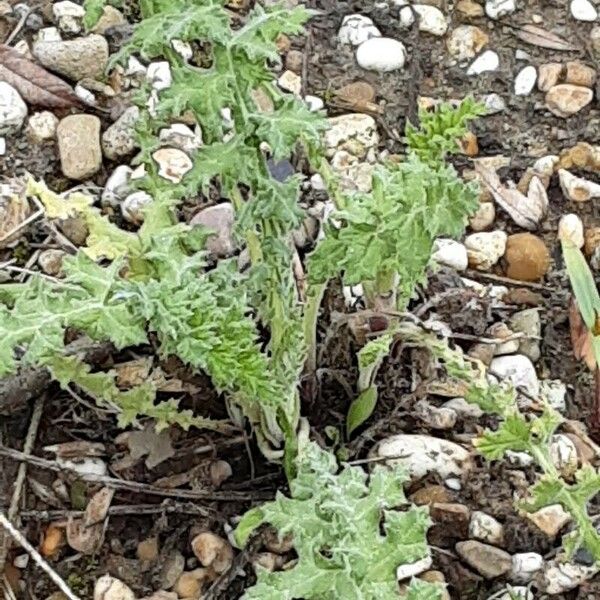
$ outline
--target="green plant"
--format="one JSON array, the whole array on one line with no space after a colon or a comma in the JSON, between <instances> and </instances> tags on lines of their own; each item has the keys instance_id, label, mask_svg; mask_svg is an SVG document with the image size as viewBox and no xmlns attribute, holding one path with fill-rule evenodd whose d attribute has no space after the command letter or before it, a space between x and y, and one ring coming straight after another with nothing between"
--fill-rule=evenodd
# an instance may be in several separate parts
<instances>
[{"instance_id":1,"label":"green plant","mask_svg":"<svg viewBox=\"0 0 600 600\"><path fill-rule=\"evenodd\" d=\"M276 500L250 510L242 519L235 532L238 545L244 546L252 532L265 523L272 525L281 537L291 534L298 559L293 568L277 572L259 571L256 585L246 590L244 599L277 600L301 598L308 600L337 600L343 598L371 600L392 600L400 597L396 574L398 567L425 559L430 555L425 535L429 525L427 509L408 505L402 488L407 476L401 469L391 470L376 465L369 477L360 467L344 466L340 472L332 453L321 450L315 443L308 443L298 453L296 477L290 481L291 498L279 493ZM442 588L413 578L404 595L409 600L440 600Z\"/></svg>"},{"instance_id":2,"label":"green plant","mask_svg":"<svg viewBox=\"0 0 600 600\"><path fill-rule=\"evenodd\" d=\"M496 430L486 430L474 443L478 451L485 457L491 460L501 459L508 451L525 452L531 456L542 475L529 491L530 496L518 503L519 508L529 512L554 504L560 504L573 520L573 531L563 538L565 549L570 557L580 545L590 551L596 561L600 561L600 536L587 512L587 505L600 491L600 474L589 465L581 467L572 475L562 473L554 463L551 450L554 435L564 420L562 416L542 401L543 407L539 415L523 412L517 405L516 392L511 385L491 383L487 381L484 369L465 358L461 351L450 348L446 342L438 339L432 334L415 334L415 339L421 338L420 343L427 347L446 369L449 375L465 385L467 400L478 405L484 410L496 414L499 420Z\"/></svg>"},{"instance_id":3,"label":"green plant","mask_svg":"<svg viewBox=\"0 0 600 600\"><path fill-rule=\"evenodd\" d=\"M397 163L390 162L377 168L373 177L373 190L370 194L356 193L333 216L342 226L328 226L326 237L313 252L309 262L309 279L314 284L321 284L341 273L346 285L364 284L369 306L395 308L397 285L400 291L398 302L402 307L410 298L416 285L423 281L432 252L434 240L440 236L459 236L464 230L467 218L478 206L477 191L474 185L464 183L453 167L445 162L446 155L459 151L458 139L465 134L468 122L484 112L482 107L470 99L466 99L455 109L443 104L431 113L422 109L419 113L420 126L416 128L409 123L406 128L408 155L405 161Z\"/></svg>"}]
</instances>

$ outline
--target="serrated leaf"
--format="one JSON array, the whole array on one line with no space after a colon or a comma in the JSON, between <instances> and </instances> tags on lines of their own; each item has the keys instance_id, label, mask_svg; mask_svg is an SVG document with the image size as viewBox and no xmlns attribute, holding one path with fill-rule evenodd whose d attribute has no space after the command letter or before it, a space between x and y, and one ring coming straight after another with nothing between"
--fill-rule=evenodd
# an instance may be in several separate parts
<instances>
[{"instance_id":1,"label":"serrated leaf","mask_svg":"<svg viewBox=\"0 0 600 600\"><path fill-rule=\"evenodd\" d=\"M526 452L531 448L530 438L531 426L520 413L513 413L507 415L496 431L486 430L483 435L474 441L474 445L482 455L491 460L501 459L507 450Z\"/></svg>"},{"instance_id":2,"label":"serrated leaf","mask_svg":"<svg viewBox=\"0 0 600 600\"><path fill-rule=\"evenodd\" d=\"M271 573L264 570L258 570L256 584L245 591L244 599L276 599L336 600L340 598L363 598L389 600L399 598L395 572L400 565L414 562L428 556L426 536L429 521L426 510L412 506L400 512L392 510L406 502L402 487L405 475L401 470L391 471L376 466L369 481L361 468L347 466L338 474L333 456L311 442L299 454L297 476L291 483L291 499L279 494L276 500L251 511L243 518L235 534L239 542L246 541L251 531L263 523L271 523L281 536L291 532L298 560L289 570ZM438 599L441 595L441 588L422 582L418 584L412 582L407 595L414 600Z\"/></svg>"}]
</instances>

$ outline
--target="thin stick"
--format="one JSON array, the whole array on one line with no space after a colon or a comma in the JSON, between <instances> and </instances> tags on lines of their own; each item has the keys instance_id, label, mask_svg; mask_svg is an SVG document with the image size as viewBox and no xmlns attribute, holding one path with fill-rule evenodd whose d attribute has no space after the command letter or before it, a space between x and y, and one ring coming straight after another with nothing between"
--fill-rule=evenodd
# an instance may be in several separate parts
<instances>
[{"instance_id":1,"label":"thin stick","mask_svg":"<svg viewBox=\"0 0 600 600\"><path fill-rule=\"evenodd\" d=\"M36 400L27 435L23 449L23 454L30 455L34 446L43 410L46 395L42 395ZM23 487L27 471L27 462L22 462L19 466L11 500L8 511L8 519L13 523L17 515ZM8 544L4 539L5 535L0 535L0 572L3 572L8 551Z\"/></svg>"},{"instance_id":2,"label":"thin stick","mask_svg":"<svg viewBox=\"0 0 600 600\"><path fill-rule=\"evenodd\" d=\"M34 213L15 226L9 231L0 237L0 243L4 242L14 235L19 231L44 214L44 210L39 210Z\"/></svg>"},{"instance_id":3,"label":"thin stick","mask_svg":"<svg viewBox=\"0 0 600 600\"><path fill-rule=\"evenodd\" d=\"M10 46L13 41L20 32L25 24L25 23L31 12L31 8L27 7L23 12L19 21L9 36L4 43L6 46Z\"/></svg>"},{"instance_id":4,"label":"thin stick","mask_svg":"<svg viewBox=\"0 0 600 600\"><path fill-rule=\"evenodd\" d=\"M27 551L30 556L38 565L50 578L65 595L70 600L82 600L73 593L62 578L58 575L19 531L15 529L2 511L0 511L0 523L10 535L23 549Z\"/></svg>"},{"instance_id":5,"label":"thin stick","mask_svg":"<svg viewBox=\"0 0 600 600\"><path fill-rule=\"evenodd\" d=\"M58 472L69 473L80 479L105 485L111 488L164 497L171 497L195 500L232 501L253 501L263 499L273 499L274 493L270 491L258 491L250 493L183 490L171 490L148 484L118 479L113 477L81 472L61 465L55 461L48 460L32 455L28 455L4 446L0 446L0 456L8 457L17 460L27 462L36 466Z\"/></svg>"},{"instance_id":6,"label":"thin stick","mask_svg":"<svg viewBox=\"0 0 600 600\"><path fill-rule=\"evenodd\" d=\"M527 287L535 289L551 291L551 287L538 283L518 280L503 276L495 275L495 274L472 270L468 270L466 273L468 277L476 281L478 278L485 279L519 287Z\"/></svg>"}]
</instances>

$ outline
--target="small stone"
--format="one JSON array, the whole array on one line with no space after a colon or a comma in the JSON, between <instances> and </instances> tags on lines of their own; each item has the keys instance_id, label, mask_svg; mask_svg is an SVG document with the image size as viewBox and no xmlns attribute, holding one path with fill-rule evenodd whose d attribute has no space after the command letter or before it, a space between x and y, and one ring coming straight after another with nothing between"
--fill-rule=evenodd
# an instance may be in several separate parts
<instances>
[{"instance_id":1,"label":"small stone","mask_svg":"<svg viewBox=\"0 0 600 600\"><path fill-rule=\"evenodd\" d=\"M109 575L104 575L98 579L94 588L93 600L136 600L133 591L123 582Z\"/></svg>"},{"instance_id":2,"label":"small stone","mask_svg":"<svg viewBox=\"0 0 600 600\"><path fill-rule=\"evenodd\" d=\"M29 118L26 131L28 136L33 142L38 143L56 138L56 132L59 119L52 113L48 111L43 111L41 112L35 113Z\"/></svg>"},{"instance_id":3,"label":"small stone","mask_svg":"<svg viewBox=\"0 0 600 600\"><path fill-rule=\"evenodd\" d=\"M491 362L490 367L491 374L501 380L507 380L516 388L522 387L530 396L537 397L539 390L539 383L535 369L533 364L529 358L521 354L495 357Z\"/></svg>"},{"instance_id":4,"label":"small stone","mask_svg":"<svg viewBox=\"0 0 600 600\"><path fill-rule=\"evenodd\" d=\"M176 148L161 148L153 153L152 157L158 165L159 168L158 175L163 178L177 184L182 180L186 173L192 169L193 163L187 154Z\"/></svg>"},{"instance_id":5,"label":"small stone","mask_svg":"<svg viewBox=\"0 0 600 600\"><path fill-rule=\"evenodd\" d=\"M358 46L369 39L382 36L380 32L369 17L359 14L352 14L344 17L341 28L338 32L338 39L341 44L350 44L354 46Z\"/></svg>"},{"instance_id":6,"label":"small stone","mask_svg":"<svg viewBox=\"0 0 600 600\"><path fill-rule=\"evenodd\" d=\"M158 557L159 552L158 539L157 537L150 537L140 542L137 546L137 556L139 560L145 562L150 563L155 561Z\"/></svg>"},{"instance_id":7,"label":"small stone","mask_svg":"<svg viewBox=\"0 0 600 600\"><path fill-rule=\"evenodd\" d=\"M540 380L540 395L549 405L552 408L560 413L564 413L566 409L566 397L567 389L565 384L560 380L542 379L544 380Z\"/></svg>"},{"instance_id":8,"label":"small stone","mask_svg":"<svg viewBox=\"0 0 600 600\"><path fill-rule=\"evenodd\" d=\"M566 118L580 111L592 101L593 97L593 91L585 87L568 84L559 84L551 88L546 95L546 106L555 116Z\"/></svg>"},{"instance_id":9,"label":"small stone","mask_svg":"<svg viewBox=\"0 0 600 600\"><path fill-rule=\"evenodd\" d=\"M539 310L533 308L514 313L508 320L509 327L516 333L522 333L528 337L518 340L518 352L528 357L533 362L537 362L541 354L538 340L541 336L541 323Z\"/></svg>"},{"instance_id":10,"label":"small stone","mask_svg":"<svg viewBox=\"0 0 600 600\"><path fill-rule=\"evenodd\" d=\"M177 581L173 589L177 593L178 597L192 600L201 598L203 587L205 583L211 579L211 577L208 569L204 568L198 568L191 571L182 573L182 574Z\"/></svg>"},{"instance_id":11,"label":"small stone","mask_svg":"<svg viewBox=\"0 0 600 600\"><path fill-rule=\"evenodd\" d=\"M410 577L413 577L429 569L432 565L432 559L430 555L427 556L412 563L404 564L397 567L396 576L397 580L401 581Z\"/></svg>"},{"instance_id":12,"label":"small stone","mask_svg":"<svg viewBox=\"0 0 600 600\"><path fill-rule=\"evenodd\" d=\"M411 480L420 479L428 473L436 473L443 479L453 476L460 476L469 471L473 465L470 453L460 445L446 440L426 435L412 434L397 434L382 440L375 446L370 455L382 458L390 457L385 462L392 467L398 465L406 468Z\"/></svg>"},{"instance_id":13,"label":"small stone","mask_svg":"<svg viewBox=\"0 0 600 600\"><path fill-rule=\"evenodd\" d=\"M544 63L539 68L539 73L537 85L539 90L545 92L549 91L553 87L558 84L558 83L563 71L563 65L559 63Z\"/></svg>"},{"instance_id":14,"label":"small stone","mask_svg":"<svg viewBox=\"0 0 600 600\"><path fill-rule=\"evenodd\" d=\"M471 516L469 527L469 537L494 545L502 545L504 538L504 530L503 525L490 515L481 511L474 511Z\"/></svg>"},{"instance_id":15,"label":"small stone","mask_svg":"<svg viewBox=\"0 0 600 600\"><path fill-rule=\"evenodd\" d=\"M121 212L125 220L133 224L138 225L144 221L145 215L145 209L153 202L153 198L146 191L137 191L127 196L123 201L121 205Z\"/></svg>"},{"instance_id":16,"label":"small stone","mask_svg":"<svg viewBox=\"0 0 600 600\"><path fill-rule=\"evenodd\" d=\"M475 157L479 152L478 140L475 134L469 131L459 140L461 152L465 155L469 157Z\"/></svg>"},{"instance_id":17,"label":"small stone","mask_svg":"<svg viewBox=\"0 0 600 600\"><path fill-rule=\"evenodd\" d=\"M410 495L410 501L419 506L429 505L435 503L448 503L452 501L451 495L444 486L432 484L427 484L422 488Z\"/></svg>"},{"instance_id":18,"label":"small stone","mask_svg":"<svg viewBox=\"0 0 600 600\"><path fill-rule=\"evenodd\" d=\"M484 97L484 105L486 109L486 114L490 115L499 113L505 110L506 104L504 100L500 95L495 93L491 93Z\"/></svg>"},{"instance_id":19,"label":"small stone","mask_svg":"<svg viewBox=\"0 0 600 600\"><path fill-rule=\"evenodd\" d=\"M113 27L117 27L128 23L122 13L117 9L109 4L108 4L103 7L102 13L99 19L92 29L92 32L102 35L106 33L106 31Z\"/></svg>"},{"instance_id":20,"label":"small stone","mask_svg":"<svg viewBox=\"0 0 600 600\"><path fill-rule=\"evenodd\" d=\"M33 45L32 52L42 65L47 68L71 79L77 81L86 77L94 78L102 76L106 67L109 55L108 44L105 38L97 34L90 35L69 40L45 41L37 40Z\"/></svg>"},{"instance_id":21,"label":"small stone","mask_svg":"<svg viewBox=\"0 0 600 600\"><path fill-rule=\"evenodd\" d=\"M452 31L447 41L447 46L450 54L459 60L474 58L489 41L489 36L483 30L478 27L470 25L461 25Z\"/></svg>"},{"instance_id":22,"label":"small stone","mask_svg":"<svg viewBox=\"0 0 600 600\"><path fill-rule=\"evenodd\" d=\"M403 68L406 60L407 54L405 46L400 41L389 38L371 38L359 46L356 53L356 58L358 63L361 68L380 72L387 72Z\"/></svg>"},{"instance_id":23,"label":"small stone","mask_svg":"<svg viewBox=\"0 0 600 600\"><path fill-rule=\"evenodd\" d=\"M224 202L204 209L197 213L190 221L191 226L201 225L214 233L207 241L206 246L207 251L215 258L219 258L231 256L236 249L233 238L233 228L235 217L232 205L228 202Z\"/></svg>"},{"instance_id":24,"label":"small stone","mask_svg":"<svg viewBox=\"0 0 600 600\"><path fill-rule=\"evenodd\" d=\"M100 144L100 121L97 116L83 114L69 115L61 120L57 127L57 138L62 171L65 176L77 180L83 180L95 174L100 169L102 162L102 154Z\"/></svg>"},{"instance_id":25,"label":"small stone","mask_svg":"<svg viewBox=\"0 0 600 600\"><path fill-rule=\"evenodd\" d=\"M590 40L592 49L596 53L600 53L600 26L594 26L590 33Z\"/></svg>"},{"instance_id":26,"label":"small stone","mask_svg":"<svg viewBox=\"0 0 600 600\"><path fill-rule=\"evenodd\" d=\"M462 539L466 538L468 534L470 515L470 509L463 504L457 503L434 503L430 508L430 515L435 524L443 528L444 533L452 537Z\"/></svg>"},{"instance_id":27,"label":"small stone","mask_svg":"<svg viewBox=\"0 0 600 600\"><path fill-rule=\"evenodd\" d=\"M518 74L515 80L514 89L515 96L526 96L531 93L535 85L537 78L537 72L534 66L529 65L523 68Z\"/></svg>"},{"instance_id":28,"label":"small stone","mask_svg":"<svg viewBox=\"0 0 600 600\"><path fill-rule=\"evenodd\" d=\"M154 90L158 91L169 88L172 84L172 76L170 64L166 61L157 61L149 64L146 70L146 79L152 86Z\"/></svg>"},{"instance_id":29,"label":"small stone","mask_svg":"<svg viewBox=\"0 0 600 600\"><path fill-rule=\"evenodd\" d=\"M511 581L518 583L529 583L541 569L543 567L544 561L543 557L539 554L534 552L525 552L512 555L512 567L510 577Z\"/></svg>"},{"instance_id":30,"label":"small stone","mask_svg":"<svg viewBox=\"0 0 600 600\"><path fill-rule=\"evenodd\" d=\"M317 96L309 95L304 96L304 101L311 112L317 112L323 110L325 105L323 100Z\"/></svg>"},{"instance_id":31,"label":"small stone","mask_svg":"<svg viewBox=\"0 0 600 600\"><path fill-rule=\"evenodd\" d=\"M226 571L231 567L233 560L233 550L230 544L226 540L211 532L203 532L194 537L191 543L193 551L196 557L203 566L211 568L215 573L220 574Z\"/></svg>"},{"instance_id":32,"label":"small stone","mask_svg":"<svg viewBox=\"0 0 600 600\"><path fill-rule=\"evenodd\" d=\"M102 135L102 146L105 156L111 160L118 160L127 156L133 152L137 146L135 134L135 126L139 118L140 113L138 106L131 106L124 111L121 115Z\"/></svg>"},{"instance_id":33,"label":"small stone","mask_svg":"<svg viewBox=\"0 0 600 600\"><path fill-rule=\"evenodd\" d=\"M60 230L71 243L78 247L85 245L89 232L87 225L84 218L80 216L75 216L60 221Z\"/></svg>"},{"instance_id":34,"label":"small stone","mask_svg":"<svg viewBox=\"0 0 600 600\"><path fill-rule=\"evenodd\" d=\"M66 255L64 251L57 249L49 249L41 252L38 258L38 263L45 274L52 276L59 275L62 269L63 260Z\"/></svg>"},{"instance_id":35,"label":"small stone","mask_svg":"<svg viewBox=\"0 0 600 600\"><path fill-rule=\"evenodd\" d=\"M117 207L120 201L123 200L130 191L129 183L131 178L132 170L128 165L119 165L109 177L102 192L101 200L102 206L108 206Z\"/></svg>"},{"instance_id":36,"label":"small stone","mask_svg":"<svg viewBox=\"0 0 600 600\"><path fill-rule=\"evenodd\" d=\"M496 214L495 205L491 202L482 202L473 216L469 218L469 224L473 231L478 232L484 231L490 227L494 222Z\"/></svg>"},{"instance_id":37,"label":"small stone","mask_svg":"<svg viewBox=\"0 0 600 600\"><path fill-rule=\"evenodd\" d=\"M292 93L297 96L300 96L302 89L302 81L300 76L294 72L290 70L285 70L282 74L278 79L277 82L280 88L284 90Z\"/></svg>"},{"instance_id":38,"label":"small stone","mask_svg":"<svg viewBox=\"0 0 600 600\"><path fill-rule=\"evenodd\" d=\"M595 183L590 181L573 175L565 169L559 169L558 171L561 188L565 196L570 200L578 202L585 202L591 199L600 197L600 184Z\"/></svg>"},{"instance_id":39,"label":"small stone","mask_svg":"<svg viewBox=\"0 0 600 600\"><path fill-rule=\"evenodd\" d=\"M375 89L369 83L362 81L358 81L346 85L339 89L336 94L339 98L343 99L352 104L356 104L371 103L375 101L376 97Z\"/></svg>"},{"instance_id":40,"label":"small stone","mask_svg":"<svg viewBox=\"0 0 600 600\"><path fill-rule=\"evenodd\" d=\"M487 16L493 19L497 19L512 13L516 10L516 4L515 0L486 0L485 7L485 11Z\"/></svg>"},{"instance_id":41,"label":"small stone","mask_svg":"<svg viewBox=\"0 0 600 600\"><path fill-rule=\"evenodd\" d=\"M287 561L284 556L271 552L259 552L252 562L252 566L256 574L262 569L265 569L269 572L280 571Z\"/></svg>"},{"instance_id":42,"label":"small stone","mask_svg":"<svg viewBox=\"0 0 600 600\"><path fill-rule=\"evenodd\" d=\"M456 551L462 559L480 574L487 579L493 579L509 572L512 565L512 559L510 554L496 547L473 540L469 540L460 542L456 544Z\"/></svg>"},{"instance_id":43,"label":"small stone","mask_svg":"<svg viewBox=\"0 0 600 600\"><path fill-rule=\"evenodd\" d=\"M304 62L304 55L301 51L295 50L291 50L286 54L285 61L285 68L294 72L298 74L301 74Z\"/></svg>"},{"instance_id":44,"label":"small stone","mask_svg":"<svg viewBox=\"0 0 600 600\"><path fill-rule=\"evenodd\" d=\"M159 138L162 144L168 145L179 149L188 154L191 154L200 148L203 144L201 132L199 126L196 126L195 131L186 125L179 123L175 123L167 128L160 129Z\"/></svg>"},{"instance_id":45,"label":"small stone","mask_svg":"<svg viewBox=\"0 0 600 600\"><path fill-rule=\"evenodd\" d=\"M464 418L472 418L476 419L480 417L484 414L482 409L475 404L467 402L464 398L458 397L445 402L442 407L451 409L456 412L459 417Z\"/></svg>"},{"instance_id":46,"label":"small stone","mask_svg":"<svg viewBox=\"0 0 600 600\"><path fill-rule=\"evenodd\" d=\"M433 584L437 584L441 591L441 595L440 595L438 600L451 600L450 595L446 588L446 581L444 575L441 571L433 570L429 570L419 575L419 579Z\"/></svg>"},{"instance_id":47,"label":"small stone","mask_svg":"<svg viewBox=\"0 0 600 600\"><path fill-rule=\"evenodd\" d=\"M327 119L329 126L324 135L324 139L326 150L326 155L331 159L337 151L344 150L359 159L364 159L370 149L376 147L379 141L376 122L372 116L360 113L351 113Z\"/></svg>"},{"instance_id":48,"label":"small stone","mask_svg":"<svg viewBox=\"0 0 600 600\"><path fill-rule=\"evenodd\" d=\"M560 504L555 504L546 506L533 513L525 513L528 519L532 522L549 537L555 537L563 527L571 521L572 517L564 510Z\"/></svg>"},{"instance_id":49,"label":"small stone","mask_svg":"<svg viewBox=\"0 0 600 600\"><path fill-rule=\"evenodd\" d=\"M499 66L499 58L497 53L491 50L487 50L477 57L467 70L467 75L472 76L481 74L485 72L492 72L497 70Z\"/></svg>"},{"instance_id":50,"label":"small stone","mask_svg":"<svg viewBox=\"0 0 600 600\"><path fill-rule=\"evenodd\" d=\"M13 566L18 569L22 570L26 568L29 562L29 555L27 554L21 554L17 556L16 556L13 561Z\"/></svg>"},{"instance_id":51,"label":"small stone","mask_svg":"<svg viewBox=\"0 0 600 600\"><path fill-rule=\"evenodd\" d=\"M463 244L452 239L440 238L435 241L432 256L433 261L439 264L461 271L467 270L468 262L467 250Z\"/></svg>"},{"instance_id":52,"label":"small stone","mask_svg":"<svg viewBox=\"0 0 600 600\"><path fill-rule=\"evenodd\" d=\"M563 434L557 434L552 437L550 447L550 454L553 463L556 468L565 478L569 479L574 475L578 468L579 463L579 459L576 446L570 438Z\"/></svg>"},{"instance_id":53,"label":"small stone","mask_svg":"<svg viewBox=\"0 0 600 600\"><path fill-rule=\"evenodd\" d=\"M63 0L52 4L52 12L60 30L67 33L79 33L82 29L83 18L85 15L85 11L84 7L69 0Z\"/></svg>"},{"instance_id":54,"label":"small stone","mask_svg":"<svg viewBox=\"0 0 600 600\"><path fill-rule=\"evenodd\" d=\"M425 4L416 4L411 7L417 15L419 28L420 31L437 36L442 36L447 32L448 24L444 15L439 8Z\"/></svg>"},{"instance_id":55,"label":"small stone","mask_svg":"<svg viewBox=\"0 0 600 600\"><path fill-rule=\"evenodd\" d=\"M596 82L597 76L595 69L579 61L569 61L566 65L565 83L577 85L592 88Z\"/></svg>"},{"instance_id":56,"label":"small stone","mask_svg":"<svg viewBox=\"0 0 600 600\"><path fill-rule=\"evenodd\" d=\"M437 407L431 404L426 400L421 400L414 404L415 415L425 423L430 429L445 430L452 429L455 425L457 420L457 416L456 412L448 408L443 408Z\"/></svg>"},{"instance_id":57,"label":"small stone","mask_svg":"<svg viewBox=\"0 0 600 600\"><path fill-rule=\"evenodd\" d=\"M500 340L508 340L506 341L498 342L495 346L494 356L497 356L516 353L519 346L519 339L507 339L514 335L514 332L503 322L492 324L486 331L488 337Z\"/></svg>"},{"instance_id":58,"label":"small stone","mask_svg":"<svg viewBox=\"0 0 600 600\"><path fill-rule=\"evenodd\" d=\"M507 264L506 273L508 277L522 281L537 281L544 277L550 266L550 254L545 244L542 239L530 233L518 233L508 237L506 245L505 259Z\"/></svg>"},{"instance_id":59,"label":"small stone","mask_svg":"<svg viewBox=\"0 0 600 600\"><path fill-rule=\"evenodd\" d=\"M586 566L554 559L546 562L541 570L537 575L535 579L535 585L540 592L552 595L559 594L574 589L595 575L599 570L597 566Z\"/></svg>"},{"instance_id":60,"label":"small stone","mask_svg":"<svg viewBox=\"0 0 600 600\"><path fill-rule=\"evenodd\" d=\"M465 244L468 253L469 265L474 268L483 271L488 270L497 263L500 258L505 253L507 241L507 234L503 231L498 230L490 232L481 232L469 235L465 239Z\"/></svg>"},{"instance_id":61,"label":"small stone","mask_svg":"<svg viewBox=\"0 0 600 600\"><path fill-rule=\"evenodd\" d=\"M578 248L582 248L584 245L584 231L583 224L579 216L575 214L566 214L560 218L558 228L558 236L559 240L564 241L568 240Z\"/></svg>"},{"instance_id":62,"label":"small stone","mask_svg":"<svg viewBox=\"0 0 600 600\"><path fill-rule=\"evenodd\" d=\"M5 135L17 132L22 126L27 114L27 106L16 89L4 81L0 81L0 134Z\"/></svg>"},{"instance_id":63,"label":"small stone","mask_svg":"<svg viewBox=\"0 0 600 600\"><path fill-rule=\"evenodd\" d=\"M484 9L479 3L472 0L460 0L456 5L456 10L466 17L472 18L479 17L484 15Z\"/></svg>"},{"instance_id":64,"label":"small stone","mask_svg":"<svg viewBox=\"0 0 600 600\"><path fill-rule=\"evenodd\" d=\"M593 4L588 0L571 0L570 9L571 14L576 20L589 22L597 20L598 15L597 11Z\"/></svg>"},{"instance_id":65,"label":"small stone","mask_svg":"<svg viewBox=\"0 0 600 600\"><path fill-rule=\"evenodd\" d=\"M600 227L592 227L585 230L584 239L584 250L585 254L589 257L593 256L597 248L600 247Z\"/></svg>"}]
</instances>

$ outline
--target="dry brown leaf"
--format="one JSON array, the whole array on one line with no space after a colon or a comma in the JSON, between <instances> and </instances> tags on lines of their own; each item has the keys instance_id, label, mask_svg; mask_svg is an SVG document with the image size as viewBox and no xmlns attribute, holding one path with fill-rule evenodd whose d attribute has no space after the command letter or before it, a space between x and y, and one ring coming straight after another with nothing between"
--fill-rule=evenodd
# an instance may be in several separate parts
<instances>
[{"instance_id":1,"label":"dry brown leaf","mask_svg":"<svg viewBox=\"0 0 600 600\"><path fill-rule=\"evenodd\" d=\"M74 549L85 554L92 554L98 550L102 544L104 536L105 526L105 521L115 490L104 487L90 499L83 518L79 519L69 519L66 530L68 543Z\"/></svg>"},{"instance_id":2,"label":"dry brown leaf","mask_svg":"<svg viewBox=\"0 0 600 600\"><path fill-rule=\"evenodd\" d=\"M30 206L26 199L19 197L16 193L9 198L5 197L0 197L0 249L8 246L19 238L20 232L19 226L26 220L30 213Z\"/></svg>"},{"instance_id":3,"label":"dry brown leaf","mask_svg":"<svg viewBox=\"0 0 600 600\"><path fill-rule=\"evenodd\" d=\"M480 180L490 192L495 200L509 215L516 224L528 230L536 230L548 207L548 200L545 189L539 178L533 177L530 183L527 197L515 188L510 188L502 184L496 172L492 169L479 162L475 162L475 168Z\"/></svg>"},{"instance_id":4,"label":"dry brown leaf","mask_svg":"<svg viewBox=\"0 0 600 600\"><path fill-rule=\"evenodd\" d=\"M115 442L118 444L127 444L132 461L137 461L144 456L147 456L145 463L147 468L151 469L173 456L175 452L171 444L170 434L168 429L157 433L151 426L143 431L136 431L126 432L118 436Z\"/></svg>"},{"instance_id":5,"label":"dry brown leaf","mask_svg":"<svg viewBox=\"0 0 600 600\"><path fill-rule=\"evenodd\" d=\"M579 49L559 36L540 27L530 24L515 29L515 35L522 41L535 46L562 51L574 51Z\"/></svg>"},{"instance_id":6,"label":"dry brown leaf","mask_svg":"<svg viewBox=\"0 0 600 600\"><path fill-rule=\"evenodd\" d=\"M41 107L60 109L81 106L81 102L72 89L68 84L39 65L25 57L15 50L4 44L0 44L0 81L5 81L16 89L27 103Z\"/></svg>"},{"instance_id":7,"label":"dry brown leaf","mask_svg":"<svg viewBox=\"0 0 600 600\"><path fill-rule=\"evenodd\" d=\"M569 312L570 334L574 355L577 360L583 360L591 371L595 370L596 365L595 357L593 351L591 333L583 321L576 301L572 297L569 307Z\"/></svg>"},{"instance_id":8,"label":"dry brown leaf","mask_svg":"<svg viewBox=\"0 0 600 600\"><path fill-rule=\"evenodd\" d=\"M107 454L104 444L85 441L86 440L78 440L80 441L66 442L44 447L43 450L49 452L55 453L57 457L65 459L70 458L97 457Z\"/></svg>"}]
</instances>

